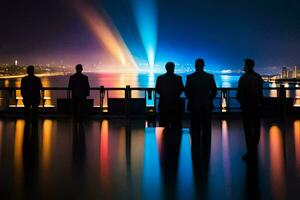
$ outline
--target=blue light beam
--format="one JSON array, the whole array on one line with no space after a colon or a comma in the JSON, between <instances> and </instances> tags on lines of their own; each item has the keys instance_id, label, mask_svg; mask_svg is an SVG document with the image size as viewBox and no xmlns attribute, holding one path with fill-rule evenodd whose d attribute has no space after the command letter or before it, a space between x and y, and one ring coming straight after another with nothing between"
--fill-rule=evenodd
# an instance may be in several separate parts
<instances>
[{"instance_id":1,"label":"blue light beam","mask_svg":"<svg viewBox=\"0 0 300 200\"><path fill-rule=\"evenodd\" d=\"M152 71L154 67L157 47L157 23L158 19L157 14L157 0L132 0L134 15L137 25L138 30L147 56L151 72Z\"/></svg>"}]
</instances>

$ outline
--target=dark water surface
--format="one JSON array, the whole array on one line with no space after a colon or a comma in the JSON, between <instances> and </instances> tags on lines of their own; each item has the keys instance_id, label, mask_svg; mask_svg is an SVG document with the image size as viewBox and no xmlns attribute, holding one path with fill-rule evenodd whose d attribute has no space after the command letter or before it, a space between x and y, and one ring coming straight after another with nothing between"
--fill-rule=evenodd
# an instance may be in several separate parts
<instances>
[{"instance_id":1,"label":"dark water surface","mask_svg":"<svg viewBox=\"0 0 300 200\"><path fill-rule=\"evenodd\" d=\"M47 120L39 120L37 127L28 126L23 120L0 120L0 199L50 199L197 199L297 199L300 186L300 120L289 120L285 123L264 120L261 127L261 141L259 147L259 158L257 163L247 164L240 159L246 150L244 141L241 120L214 120L213 125L211 154L207 162L199 155L191 152L191 142L188 128L184 128L181 135L167 134L160 128L152 128L147 126L147 121L141 120L116 120L90 121L81 126L74 126L70 120Z\"/></svg>"}]
</instances>

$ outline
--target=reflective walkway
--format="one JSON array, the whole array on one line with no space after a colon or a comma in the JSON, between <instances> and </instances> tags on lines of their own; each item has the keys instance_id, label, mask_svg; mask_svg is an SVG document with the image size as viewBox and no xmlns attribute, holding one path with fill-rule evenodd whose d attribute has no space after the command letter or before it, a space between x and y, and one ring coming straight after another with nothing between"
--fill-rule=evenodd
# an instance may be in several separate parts
<instances>
[{"instance_id":1,"label":"reflective walkway","mask_svg":"<svg viewBox=\"0 0 300 200\"><path fill-rule=\"evenodd\" d=\"M113 119L115 120L91 121L86 123L82 126L74 126L70 120L40 120L36 127L26 123L22 120L0 120L0 199L125 199L253 199L298 199L300 184L300 120L290 120L284 124L272 121L263 121L261 129L262 131L258 162L250 165L242 161L241 157L245 151L245 146L241 122L237 120L213 120L212 142L210 158L205 158L191 150L191 142L188 128L184 128L181 134L175 134L165 133L162 128L152 128L147 126L148 122L141 120L134 120L130 121Z\"/></svg>"}]
</instances>

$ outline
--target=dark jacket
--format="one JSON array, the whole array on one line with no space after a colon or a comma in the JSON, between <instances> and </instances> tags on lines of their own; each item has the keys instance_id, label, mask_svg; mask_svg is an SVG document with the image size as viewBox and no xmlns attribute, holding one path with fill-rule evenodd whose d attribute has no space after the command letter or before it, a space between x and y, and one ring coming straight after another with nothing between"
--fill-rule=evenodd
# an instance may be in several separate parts
<instances>
[{"instance_id":1,"label":"dark jacket","mask_svg":"<svg viewBox=\"0 0 300 200\"><path fill-rule=\"evenodd\" d=\"M158 77L156 83L156 88L155 86L156 91L160 96L159 103L158 107L159 111L181 111L183 108L183 106L180 99L180 96L184 90L184 86L182 81L182 77L177 75L173 73L167 73Z\"/></svg>"},{"instance_id":2,"label":"dark jacket","mask_svg":"<svg viewBox=\"0 0 300 200\"><path fill-rule=\"evenodd\" d=\"M72 98L75 99L83 99L90 95L90 88L88 78L87 76L80 73L76 73L72 75L69 80L68 89L71 90L72 94Z\"/></svg>"},{"instance_id":3,"label":"dark jacket","mask_svg":"<svg viewBox=\"0 0 300 200\"><path fill-rule=\"evenodd\" d=\"M241 76L239 80L237 94L237 98L243 110L261 109L263 102L263 80L259 74L253 71L249 71L251 72L247 72Z\"/></svg>"},{"instance_id":4,"label":"dark jacket","mask_svg":"<svg viewBox=\"0 0 300 200\"><path fill-rule=\"evenodd\" d=\"M21 96L22 94L24 104L37 104L37 106L40 102L40 97L41 99L40 93L42 88L41 79L34 75L28 75L30 76L25 76L21 81Z\"/></svg>"},{"instance_id":5,"label":"dark jacket","mask_svg":"<svg viewBox=\"0 0 300 200\"><path fill-rule=\"evenodd\" d=\"M211 109L213 108L213 100L216 96L217 92L217 89L214 77L212 74L207 73L203 71L197 71L187 76L187 80L185 88L185 94L188 99L188 110L192 112L197 112L204 108Z\"/></svg>"}]
</instances>

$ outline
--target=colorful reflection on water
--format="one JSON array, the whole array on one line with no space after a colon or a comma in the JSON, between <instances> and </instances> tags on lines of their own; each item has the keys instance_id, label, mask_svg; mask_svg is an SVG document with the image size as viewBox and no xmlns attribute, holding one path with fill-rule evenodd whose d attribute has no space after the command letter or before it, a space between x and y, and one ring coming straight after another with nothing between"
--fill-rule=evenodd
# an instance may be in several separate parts
<instances>
[{"instance_id":1,"label":"colorful reflection on water","mask_svg":"<svg viewBox=\"0 0 300 200\"><path fill-rule=\"evenodd\" d=\"M294 123L294 134L295 150L296 164L296 168L297 176L300 177L300 120L296 120Z\"/></svg>"},{"instance_id":2,"label":"colorful reflection on water","mask_svg":"<svg viewBox=\"0 0 300 200\"><path fill-rule=\"evenodd\" d=\"M74 126L71 121L65 120L56 121L47 119L39 122L37 126L29 125L22 120L10 121L0 121L0 175L8 181L0 183L2 187L11 190L14 198L21 197L27 192L28 188L36 188L40 198L45 197L58 198L61 194L68 193L68 195L77 194L81 197L92 198L101 197L111 199L163 199L167 198L176 199L194 199L199 197L203 198L218 199L222 197L230 199L240 199L254 191L263 198L272 197L284 200L291 191L288 187L299 188L300 138L300 121L296 120L291 123L291 127L284 128L281 124L264 122L262 126L262 134L259 152L259 161L256 169L242 161L241 157L246 150L241 122L237 120L215 120L213 124L211 153L208 160L191 149L191 140L188 128L184 128L181 133L169 131L162 128L145 127L145 120L112 120L92 121L80 126Z\"/></svg>"},{"instance_id":3,"label":"colorful reflection on water","mask_svg":"<svg viewBox=\"0 0 300 200\"><path fill-rule=\"evenodd\" d=\"M284 135L283 134L281 130L277 125L272 125L269 131L270 151L270 176L271 188L274 193L274 196L279 199L284 199L285 195L285 172L284 167L285 169L284 156L285 152L283 140Z\"/></svg>"},{"instance_id":4,"label":"colorful reflection on water","mask_svg":"<svg viewBox=\"0 0 300 200\"><path fill-rule=\"evenodd\" d=\"M143 194L142 198L145 199L161 199L162 197L161 183L162 181L160 168L159 157L159 153L158 142L157 138L162 138L160 137L159 137L163 130L164 129L159 129L157 130L149 128L145 130L145 142L144 151L143 172L142 178L143 182Z\"/></svg>"}]
</instances>

